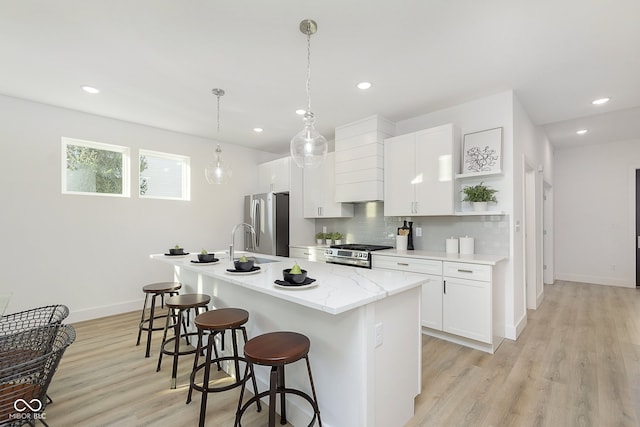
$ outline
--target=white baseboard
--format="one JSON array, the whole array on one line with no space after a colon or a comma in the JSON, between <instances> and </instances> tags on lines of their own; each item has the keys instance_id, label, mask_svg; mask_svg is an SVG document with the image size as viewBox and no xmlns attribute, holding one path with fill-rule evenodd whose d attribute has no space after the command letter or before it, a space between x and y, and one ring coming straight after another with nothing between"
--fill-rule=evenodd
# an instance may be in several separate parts
<instances>
[{"instance_id":1,"label":"white baseboard","mask_svg":"<svg viewBox=\"0 0 640 427\"><path fill-rule=\"evenodd\" d=\"M566 273L556 273L555 279L558 280L577 282L610 286L615 286L629 288L635 288L636 286L634 277L633 280L627 279L617 279L615 278L576 274Z\"/></svg>"},{"instance_id":2,"label":"white baseboard","mask_svg":"<svg viewBox=\"0 0 640 427\"><path fill-rule=\"evenodd\" d=\"M83 309L77 310L72 310L70 307L70 313L64 323L73 323L105 317L113 315L125 313L133 311L141 310L143 305L144 299L140 299L131 301L108 305Z\"/></svg>"},{"instance_id":3,"label":"white baseboard","mask_svg":"<svg viewBox=\"0 0 640 427\"><path fill-rule=\"evenodd\" d=\"M527 324L527 318L525 312L521 317L517 323L516 321L516 325L505 325L505 338L516 341L519 336L525 328Z\"/></svg>"}]
</instances>

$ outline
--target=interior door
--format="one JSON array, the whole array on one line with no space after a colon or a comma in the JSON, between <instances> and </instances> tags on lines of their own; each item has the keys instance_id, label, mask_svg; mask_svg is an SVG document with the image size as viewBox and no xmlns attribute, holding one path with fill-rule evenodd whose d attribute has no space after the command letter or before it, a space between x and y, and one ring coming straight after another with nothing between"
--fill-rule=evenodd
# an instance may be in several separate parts
<instances>
[{"instance_id":1,"label":"interior door","mask_svg":"<svg viewBox=\"0 0 640 427\"><path fill-rule=\"evenodd\" d=\"M636 287L640 286L640 170L636 168L636 186L635 184L636 192Z\"/></svg>"}]
</instances>

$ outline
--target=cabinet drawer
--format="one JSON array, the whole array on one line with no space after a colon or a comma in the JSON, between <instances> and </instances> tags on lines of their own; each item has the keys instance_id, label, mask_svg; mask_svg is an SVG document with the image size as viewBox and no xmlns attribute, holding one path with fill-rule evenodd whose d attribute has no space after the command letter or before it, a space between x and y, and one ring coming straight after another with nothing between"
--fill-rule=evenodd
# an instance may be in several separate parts
<instances>
[{"instance_id":1,"label":"cabinet drawer","mask_svg":"<svg viewBox=\"0 0 640 427\"><path fill-rule=\"evenodd\" d=\"M310 255L310 250L307 248L294 247L290 247L289 250L289 258L309 259Z\"/></svg>"},{"instance_id":2,"label":"cabinet drawer","mask_svg":"<svg viewBox=\"0 0 640 427\"><path fill-rule=\"evenodd\" d=\"M378 255L372 255L372 268L380 268L427 274L442 275L442 261L413 258L411 258Z\"/></svg>"},{"instance_id":3,"label":"cabinet drawer","mask_svg":"<svg viewBox=\"0 0 640 427\"><path fill-rule=\"evenodd\" d=\"M448 277L461 278L465 279L490 282L491 280L492 267L489 265L483 265L466 263L450 262L443 262L443 276Z\"/></svg>"}]
</instances>

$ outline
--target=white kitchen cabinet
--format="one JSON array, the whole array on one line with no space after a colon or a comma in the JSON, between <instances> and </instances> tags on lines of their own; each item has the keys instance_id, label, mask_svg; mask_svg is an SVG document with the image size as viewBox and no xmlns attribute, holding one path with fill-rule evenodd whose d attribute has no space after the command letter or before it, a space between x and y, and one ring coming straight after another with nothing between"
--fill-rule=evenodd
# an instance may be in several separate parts
<instances>
[{"instance_id":1,"label":"white kitchen cabinet","mask_svg":"<svg viewBox=\"0 0 640 427\"><path fill-rule=\"evenodd\" d=\"M303 195L304 217L310 218L353 217L354 211L353 204L336 202L335 199L335 153L328 153L324 162L317 168L304 168L303 173Z\"/></svg>"},{"instance_id":2,"label":"white kitchen cabinet","mask_svg":"<svg viewBox=\"0 0 640 427\"><path fill-rule=\"evenodd\" d=\"M439 215L454 215L454 165L458 164L459 132L453 124L448 124L386 139L384 143L384 216Z\"/></svg>"},{"instance_id":3,"label":"white kitchen cabinet","mask_svg":"<svg viewBox=\"0 0 640 427\"><path fill-rule=\"evenodd\" d=\"M291 187L291 168L293 164L290 157L283 157L285 158L278 159L264 163L258 165L258 193L275 192L289 192Z\"/></svg>"},{"instance_id":4,"label":"white kitchen cabinet","mask_svg":"<svg viewBox=\"0 0 640 427\"><path fill-rule=\"evenodd\" d=\"M372 267L377 268L412 272L424 274L426 282L422 285L421 294L421 324L426 327L441 330L443 321L442 312L443 308L442 301L442 291L443 287L442 270L442 261L431 260L416 258L389 256L374 254L372 256Z\"/></svg>"},{"instance_id":5,"label":"white kitchen cabinet","mask_svg":"<svg viewBox=\"0 0 640 427\"><path fill-rule=\"evenodd\" d=\"M321 246L290 246L289 257L291 258L306 259L304 260L323 262L325 261L325 247Z\"/></svg>"},{"instance_id":6,"label":"white kitchen cabinet","mask_svg":"<svg viewBox=\"0 0 640 427\"><path fill-rule=\"evenodd\" d=\"M454 262L395 255L373 254L372 263L373 268L397 270L424 274L426 280L421 289L421 323L425 334L482 350L493 354L504 338L504 295L502 289L502 283L493 273L499 266L461 262Z\"/></svg>"}]
</instances>

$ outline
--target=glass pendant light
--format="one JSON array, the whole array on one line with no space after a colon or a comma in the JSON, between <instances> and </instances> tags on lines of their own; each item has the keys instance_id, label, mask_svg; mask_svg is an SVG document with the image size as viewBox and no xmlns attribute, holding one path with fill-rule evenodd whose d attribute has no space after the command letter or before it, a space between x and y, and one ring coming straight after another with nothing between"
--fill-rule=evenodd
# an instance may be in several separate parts
<instances>
[{"instance_id":1,"label":"glass pendant light","mask_svg":"<svg viewBox=\"0 0 640 427\"><path fill-rule=\"evenodd\" d=\"M311 75L310 58L311 54L310 43L310 38L317 30L317 25L315 21L308 19L300 22L300 31L307 36L307 72L306 89L308 102L306 111L303 118L304 124L303 130L293 137L290 143L290 152L293 159L298 166L302 168L310 167L311 168L317 167L323 162L326 157L328 149L328 145L326 140L314 127L315 118L311 108Z\"/></svg>"},{"instance_id":2,"label":"glass pendant light","mask_svg":"<svg viewBox=\"0 0 640 427\"><path fill-rule=\"evenodd\" d=\"M205 175L206 179L209 184L222 184L227 182L231 176L231 170L225 166L222 157L222 150L220 145L218 142L215 152L215 160L208 164L205 170ZM216 140L219 141L220 123L220 97L224 95L226 91L217 88L212 89L212 93L217 96L217 129Z\"/></svg>"}]
</instances>

